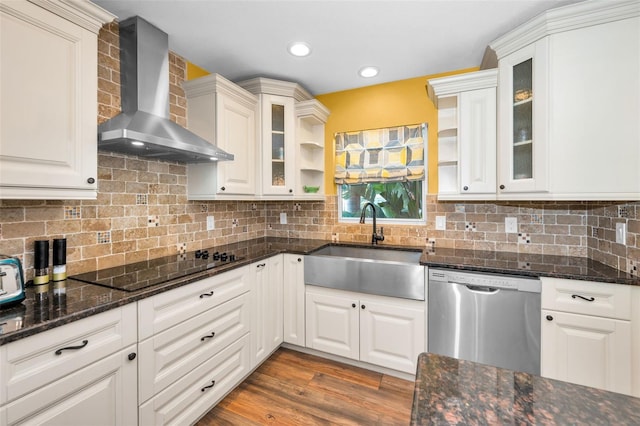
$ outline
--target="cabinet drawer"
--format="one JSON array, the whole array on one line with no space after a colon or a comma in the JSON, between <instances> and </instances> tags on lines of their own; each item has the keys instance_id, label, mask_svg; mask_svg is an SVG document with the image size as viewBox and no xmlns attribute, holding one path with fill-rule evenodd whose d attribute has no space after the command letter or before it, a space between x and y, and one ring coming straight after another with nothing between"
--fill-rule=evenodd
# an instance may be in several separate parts
<instances>
[{"instance_id":1,"label":"cabinet drawer","mask_svg":"<svg viewBox=\"0 0 640 426\"><path fill-rule=\"evenodd\" d=\"M13 400L66 376L119 350L126 346L136 343L136 303L95 315L6 345L0 348L0 376L3 380L0 384L0 403ZM64 348L78 346L82 348L62 350Z\"/></svg>"},{"instance_id":2,"label":"cabinet drawer","mask_svg":"<svg viewBox=\"0 0 640 426\"><path fill-rule=\"evenodd\" d=\"M545 309L627 320L631 318L631 286L615 284L541 277L542 289L541 306Z\"/></svg>"},{"instance_id":3,"label":"cabinet drawer","mask_svg":"<svg viewBox=\"0 0 640 426\"><path fill-rule=\"evenodd\" d=\"M242 267L210 277L194 283L142 300L138 302L138 314L139 340L143 340L216 306L249 291L250 287L248 280L248 267Z\"/></svg>"},{"instance_id":4,"label":"cabinet drawer","mask_svg":"<svg viewBox=\"0 0 640 426\"><path fill-rule=\"evenodd\" d=\"M139 368L139 380L140 402L144 402L173 383L206 360L245 334L250 331L250 313L251 305L249 292L233 299L145 340L139 344L139 353L141 361Z\"/></svg>"},{"instance_id":5,"label":"cabinet drawer","mask_svg":"<svg viewBox=\"0 0 640 426\"><path fill-rule=\"evenodd\" d=\"M140 406L139 415L139 425L158 425L172 424L179 425L192 424L209 410L244 378L250 372L250 335L247 334L205 362L197 368L184 376L150 400Z\"/></svg>"}]
</instances>

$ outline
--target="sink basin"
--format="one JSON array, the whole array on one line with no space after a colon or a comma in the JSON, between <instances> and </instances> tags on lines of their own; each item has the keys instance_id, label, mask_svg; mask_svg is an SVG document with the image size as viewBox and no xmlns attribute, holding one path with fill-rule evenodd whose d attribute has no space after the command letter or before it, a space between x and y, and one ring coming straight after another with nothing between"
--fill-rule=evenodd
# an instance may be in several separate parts
<instances>
[{"instance_id":1,"label":"sink basin","mask_svg":"<svg viewBox=\"0 0 640 426\"><path fill-rule=\"evenodd\" d=\"M425 300L425 284L424 267L418 263L421 256L421 251L381 249L377 248L340 246L328 246L306 256L304 270L305 284L378 295L396 297L417 300Z\"/></svg>"}]
</instances>

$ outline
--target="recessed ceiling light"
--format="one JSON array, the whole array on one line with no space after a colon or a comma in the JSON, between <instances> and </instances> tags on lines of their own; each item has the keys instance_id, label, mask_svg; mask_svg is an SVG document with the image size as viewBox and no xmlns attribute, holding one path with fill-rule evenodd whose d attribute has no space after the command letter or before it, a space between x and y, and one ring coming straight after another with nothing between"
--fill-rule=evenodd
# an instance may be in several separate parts
<instances>
[{"instance_id":1,"label":"recessed ceiling light","mask_svg":"<svg viewBox=\"0 0 640 426\"><path fill-rule=\"evenodd\" d=\"M132 141L131 144L135 146L144 146L144 143L139 141Z\"/></svg>"},{"instance_id":2,"label":"recessed ceiling light","mask_svg":"<svg viewBox=\"0 0 640 426\"><path fill-rule=\"evenodd\" d=\"M378 73L379 71L377 67L371 66L367 66L360 69L359 74L362 77L366 78L375 77Z\"/></svg>"},{"instance_id":3,"label":"recessed ceiling light","mask_svg":"<svg viewBox=\"0 0 640 426\"><path fill-rule=\"evenodd\" d=\"M311 49L309 45L307 43L303 42L294 42L289 45L288 48L289 53L293 55L293 56L302 57L307 56L311 53Z\"/></svg>"}]
</instances>

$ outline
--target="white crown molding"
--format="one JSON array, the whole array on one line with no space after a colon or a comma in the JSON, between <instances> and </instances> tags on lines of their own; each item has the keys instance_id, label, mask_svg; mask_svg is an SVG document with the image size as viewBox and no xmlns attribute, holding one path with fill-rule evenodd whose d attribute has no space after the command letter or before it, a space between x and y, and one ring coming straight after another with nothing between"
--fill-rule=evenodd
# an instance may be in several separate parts
<instances>
[{"instance_id":1,"label":"white crown molding","mask_svg":"<svg viewBox=\"0 0 640 426\"><path fill-rule=\"evenodd\" d=\"M199 96L214 93L220 93L232 96L246 106L253 108L258 102L258 97L222 76L219 74L214 73L192 80L182 82L182 86L185 92L187 98Z\"/></svg>"},{"instance_id":2,"label":"white crown molding","mask_svg":"<svg viewBox=\"0 0 640 426\"><path fill-rule=\"evenodd\" d=\"M466 91L497 87L498 73L498 69L485 70L431 79L427 80L427 92L429 97L437 107L438 102L438 98L457 94Z\"/></svg>"},{"instance_id":3,"label":"white crown molding","mask_svg":"<svg viewBox=\"0 0 640 426\"><path fill-rule=\"evenodd\" d=\"M296 83L278 80L262 77L255 78L239 82L238 85L254 94L267 94L281 96L292 97L297 102L299 102L313 99L312 95L303 88L303 87Z\"/></svg>"},{"instance_id":4,"label":"white crown molding","mask_svg":"<svg viewBox=\"0 0 640 426\"><path fill-rule=\"evenodd\" d=\"M297 102L295 105L296 117L313 117L324 123L327 121L330 112L321 102L316 99L306 100L308 101Z\"/></svg>"},{"instance_id":5,"label":"white crown molding","mask_svg":"<svg viewBox=\"0 0 640 426\"><path fill-rule=\"evenodd\" d=\"M30 2L72 22L96 34L97 34L104 24L112 22L117 17L99 6L96 5L87 0L27 0Z\"/></svg>"},{"instance_id":6,"label":"white crown molding","mask_svg":"<svg viewBox=\"0 0 640 426\"><path fill-rule=\"evenodd\" d=\"M617 1L605 0L590 0L546 11L490 43L490 47L494 50L499 59L546 36L553 34L624 19L640 16L640 0L621 0Z\"/></svg>"}]
</instances>

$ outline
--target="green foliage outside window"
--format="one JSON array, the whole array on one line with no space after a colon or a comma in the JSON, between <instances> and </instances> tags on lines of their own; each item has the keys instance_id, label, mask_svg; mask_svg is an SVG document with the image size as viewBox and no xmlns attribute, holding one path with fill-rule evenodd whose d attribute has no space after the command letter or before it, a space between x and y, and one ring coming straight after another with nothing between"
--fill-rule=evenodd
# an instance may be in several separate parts
<instances>
[{"instance_id":1,"label":"green foliage outside window","mask_svg":"<svg viewBox=\"0 0 640 426\"><path fill-rule=\"evenodd\" d=\"M378 218L420 220L424 217L422 205L423 199L423 181L410 181L408 182L370 183L366 184L341 185L341 203L342 209L341 214L342 218L360 217L362 208L368 201L375 205ZM367 217L370 217L370 209L367 209Z\"/></svg>"}]
</instances>

